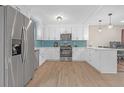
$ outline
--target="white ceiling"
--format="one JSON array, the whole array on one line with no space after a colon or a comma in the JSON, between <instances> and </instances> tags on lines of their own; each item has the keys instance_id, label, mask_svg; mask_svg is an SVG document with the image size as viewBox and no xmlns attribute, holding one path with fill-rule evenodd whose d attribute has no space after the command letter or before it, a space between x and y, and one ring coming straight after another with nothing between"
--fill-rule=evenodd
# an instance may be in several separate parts
<instances>
[{"instance_id":1,"label":"white ceiling","mask_svg":"<svg viewBox=\"0 0 124 93\"><path fill-rule=\"evenodd\" d=\"M123 24L119 22L122 20L124 20L124 4L123 6L119 5L118 6L116 5L112 6L112 5L107 6L103 5L104 6L98 5L56 5L58 6L54 5L30 5L24 6L25 5L21 6L18 6L21 10L22 11L27 14L31 16L33 16L33 18L39 21L41 21L45 24L56 24L57 22L55 18L58 15L62 15L63 17L63 22L61 23L68 24L90 24L94 25L98 24L98 20L100 19L102 20L102 24L108 24L109 20L108 13L112 13L113 14L112 17L112 23L116 25L120 25Z\"/></svg>"}]
</instances>

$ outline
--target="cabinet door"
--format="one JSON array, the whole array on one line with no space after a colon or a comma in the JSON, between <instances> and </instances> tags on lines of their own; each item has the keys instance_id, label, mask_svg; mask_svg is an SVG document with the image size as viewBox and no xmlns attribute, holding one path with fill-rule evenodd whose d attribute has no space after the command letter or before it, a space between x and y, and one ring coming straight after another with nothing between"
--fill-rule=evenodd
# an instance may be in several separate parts
<instances>
[{"instance_id":1,"label":"cabinet door","mask_svg":"<svg viewBox=\"0 0 124 93\"><path fill-rule=\"evenodd\" d=\"M88 61L89 57L88 56L88 52L86 48L82 49L81 55L81 59L84 61Z\"/></svg>"},{"instance_id":2,"label":"cabinet door","mask_svg":"<svg viewBox=\"0 0 124 93\"><path fill-rule=\"evenodd\" d=\"M72 40L76 40L77 38L77 33L75 28L72 28Z\"/></svg>"},{"instance_id":3,"label":"cabinet door","mask_svg":"<svg viewBox=\"0 0 124 93\"><path fill-rule=\"evenodd\" d=\"M49 32L49 40L54 40L54 31L52 30L50 31Z\"/></svg>"},{"instance_id":4,"label":"cabinet door","mask_svg":"<svg viewBox=\"0 0 124 93\"><path fill-rule=\"evenodd\" d=\"M43 39L45 40L49 40L50 39L49 36L50 35L49 32L49 28L45 28L44 34L43 38L44 37Z\"/></svg>"},{"instance_id":5,"label":"cabinet door","mask_svg":"<svg viewBox=\"0 0 124 93\"><path fill-rule=\"evenodd\" d=\"M88 47L86 50L86 60L90 65L91 59L90 49Z\"/></svg>"},{"instance_id":6,"label":"cabinet door","mask_svg":"<svg viewBox=\"0 0 124 93\"><path fill-rule=\"evenodd\" d=\"M36 70L38 68L39 64L39 50L36 50L35 53L35 57L36 61L34 63L34 70Z\"/></svg>"},{"instance_id":7,"label":"cabinet door","mask_svg":"<svg viewBox=\"0 0 124 93\"><path fill-rule=\"evenodd\" d=\"M100 63L100 52L97 50L93 49L89 49L89 58L90 58L89 62L92 66L98 70L100 69L100 65L99 67Z\"/></svg>"},{"instance_id":8,"label":"cabinet door","mask_svg":"<svg viewBox=\"0 0 124 93\"><path fill-rule=\"evenodd\" d=\"M117 73L117 51L115 50L105 50L101 51L102 53L101 52L100 63L100 67L101 65L100 69L101 73Z\"/></svg>"},{"instance_id":9,"label":"cabinet door","mask_svg":"<svg viewBox=\"0 0 124 93\"><path fill-rule=\"evenodd\" d=\"M90 63L94 68L95 66L96 63L95 62L96 57L95 50L94 49L90 49L89 51Z\"/></svg>"},{"instance_id":10,"label":"cabinet door","mask_svg":"<svg viewBox=\"0 0 124 93\"><path fill-rule=\"evenodd\" d=\"M99 62L100 57L99 50L97 50L93 49L92 60L93 66L98 70L99 70L99 66L100 60Z\"/></svg>"},{"instance_id":11,"label":"cabinet door","mask_svg":"<svg viewBox=\"0 0 124 93\"><path fill-rule=\"evenodd\" d=\"M54 35L55 39L56 40L60 40L60 36L61 32L57 30L56 30Z\"/></svg>"},{"instance_id":12,"label":"cabinet door","mask_svg":"<svg viewBox=\"0 0 124 93\"><path fill-rule=\"evenodd\" d=\"M83 34L83 28L80 26L74 26L72 29L72 40L80 40L85 39L83 38L85 34Z\"/></svg>"},{"instance_id":13,"label":"cabinet door","mask_svg":"<svg viewBox=\"0 0 124 93\"><path fill-rule=\"evenodd\" d=\"M83 39L83 33L82 28L78 28L77 31L78 32L77 35L78 38L76 39L81 40Z\"/></svg>"}]
</instances>

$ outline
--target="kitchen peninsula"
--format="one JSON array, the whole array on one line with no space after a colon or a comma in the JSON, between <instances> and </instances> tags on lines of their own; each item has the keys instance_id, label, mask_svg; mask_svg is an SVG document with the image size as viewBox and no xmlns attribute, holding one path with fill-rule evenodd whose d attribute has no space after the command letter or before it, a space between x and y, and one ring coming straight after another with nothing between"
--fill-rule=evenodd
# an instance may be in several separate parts
<instances>
[{"instance_id":1,"label":"kitchen peninsula","mask_svg":"<svg viewBox=\"0 0 124 93\"><path fill-rule=\"evenodd\" d=\"M87 48L87 60L86 61L95 68L101 73L117 73L117 50L116 49L108 48Z\"/></svg>"}]
</instances>

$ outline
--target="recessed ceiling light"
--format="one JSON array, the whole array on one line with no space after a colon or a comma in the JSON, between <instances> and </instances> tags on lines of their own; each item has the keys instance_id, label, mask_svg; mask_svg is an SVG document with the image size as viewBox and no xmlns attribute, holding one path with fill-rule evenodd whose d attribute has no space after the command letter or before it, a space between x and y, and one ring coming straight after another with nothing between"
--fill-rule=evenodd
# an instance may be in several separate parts
<instances>
[{"instance_id":1,"label":"recessed ceiling light","mask_svg":"<svg viewBox=\"0 0 124 93\"><path fill-rule=\"evenodd\" d=\"M57 16L56 19L59 23L60 22L63 20L63 16Z\"/></svg>"}]
</instances>

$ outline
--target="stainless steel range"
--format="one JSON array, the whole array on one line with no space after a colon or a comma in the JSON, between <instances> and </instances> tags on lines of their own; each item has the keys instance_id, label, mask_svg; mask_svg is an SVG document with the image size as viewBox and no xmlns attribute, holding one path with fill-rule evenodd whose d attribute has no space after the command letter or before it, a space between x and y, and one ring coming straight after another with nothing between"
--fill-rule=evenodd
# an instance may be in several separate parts
<instances>
[{"instance_id":1,"label":"stainless steel range","mask_svg":"<svg viewBox=\"0 0 124 93\"><path fill-rule=\"evenodd\" d=\"M60 49L60 60L63 61L72 61L72 47L70 46L61 46Z\"/></svg>"},{"instance_id":2,"label":"stainless steel range","mask_svg":"<svg viewBox=\"0 0 124 93\"><path fill-rule=\"evenodd\" d=\"M63 43L60 47L60 60L63 61L72 61L72 47L69 43L68 41L71 41L71 34L61 34L61 36L60 36Z\"/></svg>"}]
</instances>

